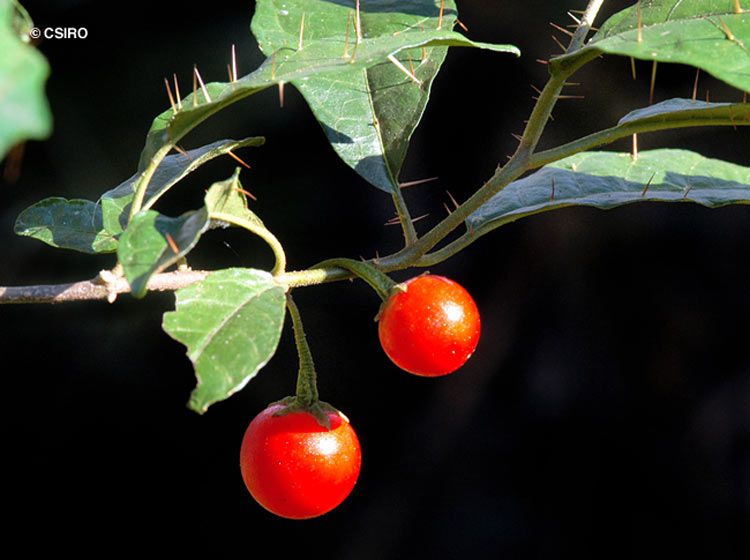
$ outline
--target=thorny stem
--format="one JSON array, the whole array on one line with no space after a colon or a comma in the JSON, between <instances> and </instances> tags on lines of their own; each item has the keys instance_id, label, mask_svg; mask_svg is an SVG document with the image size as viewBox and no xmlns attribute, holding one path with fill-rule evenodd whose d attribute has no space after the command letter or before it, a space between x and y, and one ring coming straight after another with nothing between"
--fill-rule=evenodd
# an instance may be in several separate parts
<instances>
[{"instance_id":1,"label":"thorny stem","mask_svg":"<svg viewBox=\"0 0 750 560\"><path fill-rule=\"evenodd\" d=\"M418 239L401 193L394 193L394 200L406 240L406 247L397 253L366 262L382 272L389 272L416 266L430 266L448 258L502 223L496 223L468 232L439 250L429 253L434 247L465 222L470 215L506 186L527 172L581 151L606 144L635 133L702 125L736 125L731 119L719 119L644 123L614 127L585 137L552 149L536 153L536 148L566 80L579 68L593 57L583 56L571 66L562 65L555 70L538 98L515 154L472 196L422 237ZM69 284L46 286L0 287L0 303L44 303L104 299L114 300L113 295L130 291L127 282L121 278L107 286L98 278L93 280ZM277 259L273 273L277 282L289 288L308 286L353 278L352 272L337 265L311 268L307 270L284 272L286 263L283 250L277 239L265 229L262 233L248 223L239 224L234 217L212 216L247 228L261 236L272 248ZM187 270L155 275L149 283L149 290L176 290L204 279L211 272ZM604 0L590 0L565 54L569 55L581 49L587 35ZM159 163L171 148L171 144L162 147L153 157L136 186L136 194L131 211L131 217L141 209L149 181ZM290 312L294 321L296 308L290 298Z\"/></svg>"}]
</instances>

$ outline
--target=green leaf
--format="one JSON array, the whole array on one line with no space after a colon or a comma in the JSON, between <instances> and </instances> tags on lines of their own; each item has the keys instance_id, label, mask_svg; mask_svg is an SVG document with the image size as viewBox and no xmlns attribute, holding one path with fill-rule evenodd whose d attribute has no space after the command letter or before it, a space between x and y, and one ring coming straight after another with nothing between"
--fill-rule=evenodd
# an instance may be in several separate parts
<instances>
[{"instance_id":1,"label":"green leaf","mask_svg":"<svg viewBox=\"0 0 750 560\"><path fill-rule=\"evenodd\" d=\"M130 285L133 296L139 298L146 294L148 282L151 276L176 263L195 246L203 232L208 229L209 219L207 208L188 212L177 218L166 217L153 210L142 211L135 216L121 237L117 250L119 262Z\"/></svg>"},{"instance_id":2,"label":"green leaf","mask_svg":"<svg viewBox=\"0 0 750 560\"><path fill-rule=\"evenodd\" d=\"M209 188L204 199L206 207L210 216L219 215L232 217L247 221L261 228L266 228L258 216L249 209L247 199L243 192L239 177L240 170L238 168L231 178L215 183Z\"/></svg>"},{"instance_id":3,"label":"green leaf","mask_svg":"<svg viewBox=\"0 0 750 560\"><path fill-rule=\"evenodd\" d=\"M28 139L44 139L51 133L52 123L51 113L44 92L44 86L49 73L49 69L46 59L33 47L22 40L23 30L17 27L15 4L10 0L0 0L0 161L13 146Z\"/></svg>"},{"instance_id":4,"label":"green leaf","mask_svg":"<svg viewBox=\"0 0 750 560\"><path fill-rule=\"evenodd\" d=\"M697 67L737 88L750 92L750 12L736 13L734 0L646 0L640 3L640 26L637 6L633 6L616 14L607 20L585 48L573 54L552 59L550 68L553 73L571 66L577 66L603 53L633 57L637 59L686 64Z\"/></svg>"},{"instance_id":5,"label":"green leaf","mask_svg":"<svg viewBox=\"0 0 750 560\"><path fill-rule=\"evenodd\" d=\"M372 184L389 193L398 188L398 176L405 157L410 139L425 109L433 82L446 56L447 47L435 47L427 49L404 49L398 57L402 69L383 56L375 65L359 66L353 65L331 73L316 74L292 81L303 95L322 126L330 142L342 159ZM339 58L345 55L359 56L359 49L377 39L393 39L421 34L424 30L453 29L457 15L455 1L445 1L444 17L440 19L440 2L433 0L416 0L398 5L390 0L368 0L363 2L360 17L363 39L360 45L356 45L354 2L330 2L318 0L301 0L291 3L286 0L259 0L251 27L264 53L269 56L275 53L299 48L301 24L304 18L303 50L321 50L329 44L337 45ZM514 47L496 46L496 50L517 53ZM414 80L403 71L413 72Z\"/></svg>"},{"instance_id":6,"label":"green leaf","mask_svg":"<svg viewBox=\"0 0 750 560\"><path fill-rule=\"evenodd\" d=\"M609 209L632 203L652 201L661 202L693 202L712 208L733 204L750 204L750 168L710 158L686 150L663 149L640 152L636 162L630 154L609 152L586 152L559 161L545 167L531 175L511 183L467 219L467 226L481 235L495 228L533 214L571 206L587 206L603 209Z\"/></svg>"},{"instance_id":7,"label":"green leaf","mask_svg":"<svg viewBox=\"0 0 750 560\"><path fill-rule=\"evenodd\" d=\"M372 92L345 91L362 87L361 77L366 70L379 66L390 67L389 55L405 58L409 52L421 54L421 48L456 46L484 48L500 52L519 53L515 47L474 42L445 27L438 29L410 24L399 28L399 32L370 36L366 34L355 50L355 37L352 25L353 7L323 0L304 0L279 7L274 16L268 9L274 5L259 1L253 27L256 33L265 34L260 47L271 54L259 69L231 83L212 83L183 99L176 111L169 109L154 120L141 156L140 169L144 169L161 148L176 142L201 122L225 107L261 90L280 83L301 84L327 76L332 95L327 102L327 111L343 109L337 104L350 97L356 100L357 108L346 109L341 123L329 122L329 117L319 114L324 126L332 129L329 135L336 135L338 145L371 142L374 137L372 130L360 131L361 121L375 127L373 119L366 121L372 110L360 105ZM389 144L394 162L399 163L409 135L405 131L413 127L421 114L424 92L407 104L410 109L402 114L404 131L397 132L395 120L382 109L377 113L386 119L386 128L399 137L382 138L382 133L375 133ZM383 12L393 25L413 12L421 14L425 11L423 0L403 4L397 12L385 2L370 0L365 13L373 10ZM393 187L371 169L373 147L367 144L365 149L346 157L348 163L374 180L380 187L390 191ZM379 79L378 90L387 86L402 86L407 79L403 73L386 84L393 69L389 69ZM302 11L307 5L311 9L306 18L302 49L298 48ZM419 71L429 84L434 72L427 66ZM350 22L350 45L345 57L346 21ZM354 74L361 76L357 80L348 80ZM381 91L383 101L389 92ZM359 121L348 125L343 120ZM433 5L430 15L436 13ZM339 84L342 75L346 80Z\"/></svg>"},{"instance_id":8,"label":"green leaf","mask_svg":"<svg viewBox=\"0 0 750 560\"><path fill-rule=\"evenodd\" d=\"M263 271L248 269L227 269L211 274L203 281L176 292L176 310L164 314L163 329L173 338L188 347L187 355L194 365L198 381L189 403L189 407L201 414L212 404L225 399L242 388L270 359L276 351L285 316L285 290L274 281L271 275Z\"/></svg>"},{"instance_id":9,"label":"green leaf","mask_svg":"<svg viewBox=\"0 0 750 560\"><path fill-rule=\"evenodd\" d=\"M130 208L134 195L133 186L141 174L136 174L118 186L104 193L98 202L77 199L73 200L57 197L45 199L24 210L17 219L14 231L19 235L32 237L55 247L75 250L87 253L104 253L117 251L118 239L127 226ZM147 203L150 208L163 194L191 172L212 159L228 152L242 147L263 145L264 139L252 137L241 140L221 140L187 152L187 157L182 154L171 155L164 158L155 172L147 192Z\"/></svg>"},{"instance_id":10,"label":"green leaf","mask_svg":"<svg viewBox=\"0 0 750 560\"><path fill-rule=\"evenodd\" d=\"M240 140L220 140L187 152L187 157L183 154L176 154L165 157L160 163L149 183L145 198L145 203L144 209L148 209L155 204L158 199L181 180L200 166L217 157L239 148L251 146L255 147L263 145L265 139L261 137L251 137ZM117 187L103 194L101 200L104 228L113 235L118 235L122 233L127 225L131 206L134 196L134 186L142 173L138 173Z\"/></svg>"},{"instance_id":11,"label":"green leaf","mask_svg":"<svg viewBox=\"0 0 750 560\"><path fill-rule=\"evenodd\" d=\"M618 122L618 126L639 124L656 123L685 123L695 126L707 122L730 125L750 125L750 104L742 103L711 103L695 100L676 98L668 100L643 108L632 111L626 115Z\"/></svg>"},{"instance_id":12,"label":"green leaf","mask_svg":"<svg viewBox=\"0 0 750 560\"><path fill-rule=\"evenodd\" d=\"M99 253L114 252L117 248L117 239L102 227L101 207L93 202L79 199L70 200L57 197L46 199L24 210L17 218L14 229L16 234L37 239L55 247L75 250L86 253Z\"/></svg>"}]
</instances>

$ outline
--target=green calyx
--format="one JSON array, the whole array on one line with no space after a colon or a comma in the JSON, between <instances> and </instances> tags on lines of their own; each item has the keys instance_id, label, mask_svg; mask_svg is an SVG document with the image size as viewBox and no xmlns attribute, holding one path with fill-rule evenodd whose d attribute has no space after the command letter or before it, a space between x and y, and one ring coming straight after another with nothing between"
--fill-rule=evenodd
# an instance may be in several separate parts
<instances>
[{"instance_id":1,"label":"green calyx","mask_svg":"<svg viewBox=\"0 0 750 560\"><path fill-rule=\"evenodd\" d=\"M338 267L347 270L370 285L377 293L381 300L386 301L397 284L383 272L366 262L343 258L324 260L313 268L323 268Z\"/></svg>"},{"instance_id":2,"label":"green calyx","mask_svg":"<svg viewBox=\"0 0 750 560\"><path fill-rule=\"evenodd\" d=\"M283 406L273 415L280 416L296 413L304 413L311 414L319 424L327 430L331 430L331 424L329 414L331 413L339 415L341 414L335 407L325 402L317 400L312 403L308 403L296 396L290 396L271 404Z\"/></svg>"}]
</instances>

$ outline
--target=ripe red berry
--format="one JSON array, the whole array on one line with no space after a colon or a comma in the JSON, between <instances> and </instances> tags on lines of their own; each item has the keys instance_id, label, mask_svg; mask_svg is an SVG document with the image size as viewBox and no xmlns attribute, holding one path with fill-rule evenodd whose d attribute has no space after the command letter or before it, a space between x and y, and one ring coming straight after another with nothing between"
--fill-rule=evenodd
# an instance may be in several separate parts
<instances>
[{"instance_id":1,"label":"ripe red berry","mask_svg":"<svg viewBox=\"0 0 750 560\"><path fill-rule=\"evenodd\" d=\"M383 305L379 319L379 338L384 351L395 364L407 372L422 376L440 376L453 372L464 364L475 350L480 336L480 318L476 304L468 292L457 283L445 277L433 275L424 275L407 280L396 289Z\"/></svg>"},{"instance_id":2,"label":"ripe red berry","mask_svg":"<svg viewBox=\"0 0 750 560\"><path fill-rule=\"evenodd\" d=\"M273 403L251 421L243 438L240 454L241 472L247 488L258 503L272 513L288 519L305 519L323 515L338 506L351 492L359 475L361 463L361 451L357 436L347 419L337 412L327 412L331 429L327 429L319 424L313 415L307 412L295 412L277 415L285 406Z\"/></svg>"}]
</instances>

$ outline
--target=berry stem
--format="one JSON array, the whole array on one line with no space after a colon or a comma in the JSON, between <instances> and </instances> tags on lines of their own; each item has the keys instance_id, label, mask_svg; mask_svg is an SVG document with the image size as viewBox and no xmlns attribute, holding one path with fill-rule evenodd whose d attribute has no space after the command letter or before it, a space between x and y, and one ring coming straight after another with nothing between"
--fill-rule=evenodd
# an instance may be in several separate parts
<instances>
[{"instance_id":1,"label":"berry stem","mask_svg":"<svg viewBox=\"0 0 750 560\"><path fill-rule=\"evenodd\" d=\"M299 358L299 369L296 388L296 398L297 404L306 407L311 407L318 402L319 396L317 386L317 377L311 352L307 342L300 314L291 294L287 294L287 305L292 320L295 342Z\"/></svg>"}]
</instances>

